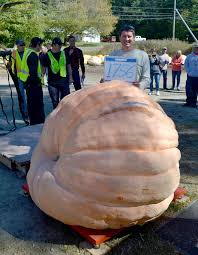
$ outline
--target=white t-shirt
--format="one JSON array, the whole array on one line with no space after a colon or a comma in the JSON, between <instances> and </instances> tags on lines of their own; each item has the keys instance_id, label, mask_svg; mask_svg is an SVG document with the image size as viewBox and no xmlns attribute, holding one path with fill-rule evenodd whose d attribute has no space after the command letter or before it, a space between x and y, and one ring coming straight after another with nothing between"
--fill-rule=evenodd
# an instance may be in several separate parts
<instances>
[{"instance_id":1,"label":"white t-shirt","mask_svg":"<svg viewBox=\"0 0 198 255\"><path fill-rule=\"evenodd\" d=\"M121 49L120 50L116 50L110 53L110 56L118 56L128 58L136 58L137 62L137 82L140 82L140 88L144 90L145 88L149 87L150 83L150 64L149 60L148 55L147 53L143 51L138 49L134 49L129 51L125 51Z\"/></svg>"},{"instance_id":2,"label":"white t-shirt","mask_svg":"<svg viewBox=\"0 0 198 255\"><path fill-rule=\"evenodd\" d=\"M160 66L162 70L167 70L168 66L168 65L170 62L170 58L168 54L166 53L164 53L164 54L160 56Z\"/></svg>"}]
</instances>

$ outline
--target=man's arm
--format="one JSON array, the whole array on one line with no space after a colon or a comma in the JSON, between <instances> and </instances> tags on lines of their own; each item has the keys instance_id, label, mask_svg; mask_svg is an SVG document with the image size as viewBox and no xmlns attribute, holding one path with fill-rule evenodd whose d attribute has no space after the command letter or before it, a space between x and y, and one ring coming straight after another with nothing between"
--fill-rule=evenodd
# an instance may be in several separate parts
<instances>
[{"instance_id":1,"label":"man's arm","mask_svg":"<svg viewBox=\"0 0 198 255\"><path fill-rule=\"evenodd\" d=\"M143 63L142 70L139 83L139 88L143 90L147 88L148 86L149 88L150 82L150 64L149 59L147 54L145 54L144 57Z\"/></svg>"},{"instance_id":2,"label":"man's arm","mask_svg":"<svg viewBox=\"0 0 198 255\"><path fill-rule=\"evenodd\" d=\"M80 64L82 73L82 77L84 80L85 76L85 71L84 58L82 51L80 50L79 54L80 52Z\"/></svg>"},{"instance_id":3,"label":"man's arm","mask_svg":"<svg viewBox=\"0 0 198 255\"><path fill-rule=\"evenodd\" d=\"M187 55L185 62L184 63L184 67L188 75L189 71L189 57Z\"/></svg>"}]
</instances>

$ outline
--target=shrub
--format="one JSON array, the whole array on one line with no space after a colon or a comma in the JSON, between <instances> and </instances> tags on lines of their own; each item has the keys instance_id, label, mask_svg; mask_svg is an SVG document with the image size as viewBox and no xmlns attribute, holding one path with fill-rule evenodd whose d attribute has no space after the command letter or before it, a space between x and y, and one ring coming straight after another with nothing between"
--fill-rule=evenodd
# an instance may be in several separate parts
<instances>
[{"instance_id":1,"label":"shrub","mask_svg":"<svg viewBox=\"0 0 198 255\"><path fill-rule=\"evenodd\" d=\"M154 48L158 54L162 54L161 53L163 47L167 47L168 51L168 54L173 57L177 50L181 50L183 52L181 53L185 55L189 54L190 51L191 53L191 47L187 42L178 40L172 41L174 40L169 39L165 39L163 40L149 40L141 42L137 42L136 45L137 48L144 50L149 53L151 50L152 49Z\"/></svg>"},{"instance_id":2,"label":"shrub","mask_svg":"<svg viewBox=\"0 0 198 255\"><path fill-rule=\"evenodd\" d=\"M173 41L170 39L166 39L162 40L149 40L135 43L135 48L136 48L144 50L149 53L153 48L160 54L163 47L167 47L169 56L173 56L176 52L177 50L181 50L182 52L182 54L186 55L190 53L192 49L191 45L184 41L177 40ZM101 48L97 51L95 51L96 55L98 54L107 55L112 51L115 50L120 49L121 46L119 42L114 42L116 43L107 43L103 44Z\"/></svg>"}]
</instances>

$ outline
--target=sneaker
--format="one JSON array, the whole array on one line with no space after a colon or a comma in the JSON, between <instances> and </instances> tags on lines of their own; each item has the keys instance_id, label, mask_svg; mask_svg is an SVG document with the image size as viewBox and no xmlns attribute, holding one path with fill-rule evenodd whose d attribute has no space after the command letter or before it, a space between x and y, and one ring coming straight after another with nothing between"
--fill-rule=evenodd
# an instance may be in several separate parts
<instances>
[{"instance_id":1,"label":"sneaker","mask_svg":"<svg viewBox=\"0 0 198 255\"><path fill-rule=\"evenodd\" d=\"M160 92L158 90L156 93L157 96L160 96Z\"/></svg>"},{"instance_id":2,"label":"sneaker","mask_svg":"<svg viewBox=\"0 0 198 255\"><path fill-rule=\"evenodd\" d=\"M154 92L149 92L148 95L152 95L153 93Z\"/></svg>"},{"instance_id":3,"label":"sneaker","mask_svg":"<svg viewBox=\"0 0 198 255\"><path fill-rule=\"evenodd\" d=\"M24 121L27 127L30 123L28 122L30 121L25 120Z\"/></svg>"},{"instance_id":4,"label":"sneaker","mask_svg":"<svg viewBox=\"0 0 198 255\"><path fill-rule=\"evenodd\" d=\"M177 91L180 91L181 90L178 86L177 89Z\"/></svg>"}]
</instances>

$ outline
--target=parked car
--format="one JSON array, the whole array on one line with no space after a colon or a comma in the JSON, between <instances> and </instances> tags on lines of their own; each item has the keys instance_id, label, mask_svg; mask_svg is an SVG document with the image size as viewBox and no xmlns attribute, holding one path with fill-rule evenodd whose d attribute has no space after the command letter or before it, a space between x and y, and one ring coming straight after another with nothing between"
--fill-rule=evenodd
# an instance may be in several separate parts
<instances>
[{"instance_id":1,"label":"parked car","mask_svg":"<svg viewBox=\"0 0 198 255\"><path fill-rule=\"evenodd\" d=\"M144 38L140 36L136 35L138 36L135 36L135 41L146 41L146 38Z\"/></svg>"},{"instance_id":2,"label":"parked car","mask_svg":"<svg viewBox=\"0 0 198 255\"><path fill-rule=\"evenodd\" d=\"M116 36L105 36L107 37L103 37L101 40L101 42L116 42Z\"/></svg>"}]
</instances>

